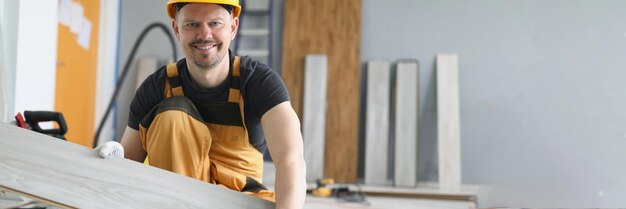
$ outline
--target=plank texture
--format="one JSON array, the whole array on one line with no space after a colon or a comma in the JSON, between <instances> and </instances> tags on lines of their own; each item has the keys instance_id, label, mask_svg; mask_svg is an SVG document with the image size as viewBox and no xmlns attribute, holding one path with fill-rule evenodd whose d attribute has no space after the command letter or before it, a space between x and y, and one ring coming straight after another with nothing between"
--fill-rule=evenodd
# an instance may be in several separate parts
<instances>
[{"instance_id":1,"label":"plank texture","mask_svg":"<svg viewBox=\"0 0 626 209\"><path fill-rule=\"evenodd\" d=\"M305 83L304 94L303 129L304 151L305 159L307 167L307 180L312 181L323 178L324 160L325 128L327 103L326 104L327 86L327 59L326 55L307 55L305 62Z\"/></svg>"},{"instance_id":2,"label":"plank texture","mask_svg":"<svg viewBox=\"0 0 626 209\"><path fill-rule=\"evenodd\" d=\"M340 182L357 182L358 150L359 106L360 84L360 36L361 0L286 0L284 7L284 24L282 68L282 76L289 91L292 105L299 116L302 117L302 107L304 72L303 68L304 56L308 54L328 54L328 106L326 122L326 133L324 175Z\"/></svg>"},{"instance_id":3,"label":"plank texture","mask_svg":"<svg viewBox=\"0 0 626 209\"><path fill-rule=\"evenodd\" d=\"M439 181L441 190L456 191L460 190L461 182L461 161L460 138L459 88L458 73L458 59L456 54L438 54L437 57L437 110L438 132L438 149L439 171Z\"/></svg>"},{"instance_id":4,"label":"plank texture","mask_svg":"<svg viewBox=\"0 0 626 209\"><path fill-rule=\"evenodd\" d=\"M415 187L417 178L417 161L418 131L418 120L419 76L418 65L417 61L401 61L397 63L396 73L395 92L394 96L395 100L395 120L394 135L395 139L394 166L394 185L398 186Z\"/></svg>"},{"instance_id":5,"label":"plank texture","mask_svg":"<svg viewBox=\"0 0 626 209\"><path fill-rule=\"evenodd\" d=\"M6 124L0 124L0 182L0 190L8 190L25 196L32 197L63 208L221 208L225 209L244 208L275 208L273 203L180 175L136 162L119 158L100 159L95 150Z\"/></svg>"},{"instance_id":6,"label":"plank texture","mask_svg":"<svg viewBox=\"0 0 626 209\"><path fill-rule=\"evenodd\" d=\"M388 159L389 127L389 115L390 71L389 62L385 61L369 61L367 69L367 83L366 110L365 139L366 143L365 150L365 168L364 170L365 184L370 185L383 185L387 184Z\"/></svg>"}]
</instances>

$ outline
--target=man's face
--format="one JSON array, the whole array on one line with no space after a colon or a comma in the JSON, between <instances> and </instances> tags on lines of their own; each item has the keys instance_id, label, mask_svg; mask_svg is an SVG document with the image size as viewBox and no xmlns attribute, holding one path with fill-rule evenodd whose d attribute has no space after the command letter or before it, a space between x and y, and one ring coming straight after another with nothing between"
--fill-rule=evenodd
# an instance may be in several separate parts
<instances>
[{"instance_id":1,"label":"man's face","mask_svg":"<svg viewBox=\"0 0 626 209\"><path fill-rule=\"evenodd\" d=\"M186 58L200 68L211 69L219 65L227 54L231 42L235 36L238 26L238 18L234 18L227 10L220 5L204 3L191 3L182 7L177 14L176 19L172 21L172 26L185 54Z\"/></svg>"}]
</instances>

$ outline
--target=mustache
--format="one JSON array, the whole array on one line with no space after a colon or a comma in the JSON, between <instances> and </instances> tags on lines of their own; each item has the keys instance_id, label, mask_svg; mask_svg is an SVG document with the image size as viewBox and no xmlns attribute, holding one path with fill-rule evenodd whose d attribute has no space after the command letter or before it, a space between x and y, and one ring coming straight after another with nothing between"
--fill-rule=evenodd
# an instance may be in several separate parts
<instances>
[{"instance_id":1,"label":"mustache","mask_svg":"<svg viewBox=\"0 0 626 209\"><path fill-rule=\"evenodd\" d=\"M190 44L194 45L192 44L211 44L215 45L220 43L219 42L213 39L208 39L206 40L196 40L190 43Z\"/></svg>"}]
</instances>

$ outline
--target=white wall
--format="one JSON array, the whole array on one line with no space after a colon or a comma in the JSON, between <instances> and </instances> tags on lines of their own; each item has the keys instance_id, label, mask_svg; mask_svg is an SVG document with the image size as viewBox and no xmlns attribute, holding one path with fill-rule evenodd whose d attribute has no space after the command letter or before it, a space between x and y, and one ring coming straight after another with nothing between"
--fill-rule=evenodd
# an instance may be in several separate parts
<instances>
[{"instance_id":1,"label":"white wall","mask_svg":"<svg viewBox=\"0 0 626 209\"><path fill-rule=\"evenodd\" d=\"M100 124L115 88L116 80L117 57L118 49L119 13L120 0L100 0L100 9L99 24L100 28L99 32L98 55L97 87L96 90L95 115L94 130L96 130ZM113 126L114 122L113 112L111 112L108 117L102 130L99 139L100 143L115 139L114 134L115 127Z\"/></svg>"},{"instance_id":2,"label":"white wall","mask_svg":"<svg viewBox=\"0 0 626 209\"><path fill-rule=\"evenodd\" d=\"M6 83L5 80L6 80L4 71L5 67L4 54L2 26L2 10L0 6L0 122L4 123L8 122L7 117L8 119L7 109L6 91L5 93L6 86L5 88Z\"/></svg>"},{"instance_id":3,"label":"white wall","mask_svg":"<svg viewBox=\"0 0 626 209\"><path fill-rule=\"evenodd\" d=\"M55 82L56 72L57 37L58 29L57 19L58 1L20 0L19 3L18 15L19 23L17 27L17 39L6 41L6 43L17 42L15 72L15 91L14 112L20 112L27 110L54 110Z\"/></svg>"},{"instance_id":4,"label":"white wall","mask_svg":"<svg viewBox=\"0 0 626 209\"><path fill-rule=\"evenodd\" d=\"M363 0L362 21L362 60L415 58L420 61L420 85L419 180L436 180L436 121L435 54L444 52L459 53L462 157L463 182L485 186L479 195L479 207L584 208L613 208L626 206L626 167L623 162L626 157L626 55L626 0L511 0L507 1L493 0Z\"/></svg>"},{"instance_id":5,"label":"white wall","mask_svg":"<svg viewBox=\"0 0 626 209\"><path fill-rule=\"evenodd\" d=\"M4 67L4 71L2 77L0 77L0 81L3 85L5 94L2 103L4 103L6 112L5 112L4 116L0 116L0 121L9 121L9 118L14 114L15 88L15 77L17 42L17 28L19 16L18 17L19 2L16 0L10 1L0 1L0 9L1 11L0 16L1 16L0 20L2 27L2 45L0 46L3 53L3 62L1 63Z\"/></svg>"}]
</instances>

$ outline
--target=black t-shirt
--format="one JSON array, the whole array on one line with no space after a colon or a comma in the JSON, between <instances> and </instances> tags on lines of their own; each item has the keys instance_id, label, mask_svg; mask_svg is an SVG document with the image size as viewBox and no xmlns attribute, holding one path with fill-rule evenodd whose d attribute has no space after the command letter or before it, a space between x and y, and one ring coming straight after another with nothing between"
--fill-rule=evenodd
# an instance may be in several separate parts
<instances>
[{"instance_id":1,"label":"black t-shirt","mask_svg":"<svg viewBox=\"0 0 626 209\"><path fill-rule=\"evenodd\" d=\"M250 138L250 142L258 151L263 152L266 148L265 140L261 124L261 118L268 110L281 103L290 100L287 90L282 80L278 74L268 66L262 63L253 60L246 56L242 56L240 62L240 86L242 94L244 98L244 110L245 124ZM137 90L135 95L131 103L128 122L128 126L134 129L138 130L140 121L149 113L152 108L164 99L165 82L167 79L166 67L163 66L145 80ZM200 89L193 84L184 58L177 62L177 66L184 94L188 98L194 103L221 102L227 102L229 89L232 81L233 63L234 57L230 56L230 70L228 78L221 84L214 88L210 89Z\"/></svg>"}]
</instances>

